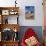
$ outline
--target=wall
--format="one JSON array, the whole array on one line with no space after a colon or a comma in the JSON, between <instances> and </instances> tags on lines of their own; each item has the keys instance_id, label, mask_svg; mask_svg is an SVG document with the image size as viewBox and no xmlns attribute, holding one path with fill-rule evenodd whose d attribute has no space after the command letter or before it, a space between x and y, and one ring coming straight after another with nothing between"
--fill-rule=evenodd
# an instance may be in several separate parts
<instances>
[{"instance_id":1,"label":"wall","mask_svg":"<svg viewBox=\"0 0 46 46\"><path fill-rule=\"evenodd\" d=\"M22 1L24 0L19 1L21 0L17 0L17 2L18 4L16 5L20 7L20 12L19 16L20 14L19 19L19 24L22 26L43 26L43 9L42 2L44 1L40 0L27 0L29 1L26 0ZM25 17L25 6L35 6L35 19L33 20L26 20ZM0 0L0 6L4 7L5 5L5 7L8 6L9 7L10 6L14 6L15 5L14 1L16 0L12 1L14 0L8 0L10 1L6 0Z\"/></svg>"},{"instance_id":2,"label":"wall","mask_svg":"<svg viewBox=\"0 0 46 46\"><path fill-rule=\"evenodd\" d=\"M17 1L20 3L21 9L20 7L21 11L20 14L21 12L20 16L21 20L19 19L20 20L20 24L23 26L42 26L43 24L43 11L42 0L27 0L29 1L25 0L26 1L20 0L22 1ZM29 6L27 5L31 6L35 6L35 19L33 20L26 20L25 17L25 6Z\"/></svg>"},{"instance_id":3,"label":"wall","mask_svg":"<svg viewBox=\"0 0 46 46\"><path fill-rule=\"evenodd\" d=\"M46 26L46 14L44 17L44 26Z\"/></svg>"},{"instance_id":4,"label":"wall","mask_svg":"<svg viewBox=\"0 0 46 46\"><path fill-rule=\"evenodd\" d=\"M45 46L46 46L46 0L44 0L44 36Z\"/></svg>"},{"instance_id":5,"label":"wall","mask_svg":"<svg viewBox=\"0 0 46 46\"><path fill-rule=\"evenodd\" d=\"M46 26L46 0L44 2L44 26Z\"/></svg>"}]
</instances>

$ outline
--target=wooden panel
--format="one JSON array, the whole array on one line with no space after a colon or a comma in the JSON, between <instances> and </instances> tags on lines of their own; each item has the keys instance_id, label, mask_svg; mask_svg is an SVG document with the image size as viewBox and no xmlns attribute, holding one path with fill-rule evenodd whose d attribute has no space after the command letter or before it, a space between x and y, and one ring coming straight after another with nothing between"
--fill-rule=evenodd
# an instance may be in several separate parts
<instances>
[{"instance_id":1,"label":"wooden panel","mask_svg":"<svg viewBox=\"0 0 46 46\"><path fill-rule=\"evenodd\" d=\"M10 10L14 9L18 10L20 8L18 7L0 7L0 10L8 10L6 9Z\"/></svg>"},{"instance_id":2,"label":"wooden panel","mask_svg":"<svg viewBox=\"0 0 46 46\"><path fill-rule=\"evenodd\" d=\"M2 46L2 42L0 40L0 46Z\"/></svg>"},{"instance_id":3,"label":"wooden panel","mask_svg":"<svg viewBox=\"0 0 46 46\"><path fill-rule=\"evenodd\" d=\"M1 26L1 30L6 29L4 28L9 28L13 30L14 32L15 28L18 32L19 31L19 27L20 28L18 24L14 25L16 24L3 24L1 25L0 26Z\"/></svg>"},{"instance_id":4,"label":"wooden panel","mask_svg":"<svg viewBox=\"0 0 46 46\"><path fill-rule=\"evenodd\" d=\"M44 42L45 46L46 46L46 30L44 30Z\"/></svg>"},{"instance_id":5,"label":"wooden panel","mask_svg":"<svg viewBox=\"0 0 46 46\"><path fill-rule=\"evenodd\" d=\"M18 46L18 41L13 42L15 41L5 41L4 43L3 41L3 46Z\"/></svg>"},{"instance_id":6,"label":"wooden panel","mask_svg":"<svg viewBox=\"0 0 46 46\"><path fill-rule=\"evenodd\" d=\"M2 42L1 40L0 45L1 46L18 46L19 41L7 41L3 42L5 41Z\"/></svg>"},{"instance_id":7,"label":"wooden panel","mask_svg":"<svg viewBox=\"0 0 46 46\"><path fill-rule=\"evenodd\" d=\"M44 12L44 28L46 25L46 0L43 0L43 4Z\"/></svg>"}]
</instances>

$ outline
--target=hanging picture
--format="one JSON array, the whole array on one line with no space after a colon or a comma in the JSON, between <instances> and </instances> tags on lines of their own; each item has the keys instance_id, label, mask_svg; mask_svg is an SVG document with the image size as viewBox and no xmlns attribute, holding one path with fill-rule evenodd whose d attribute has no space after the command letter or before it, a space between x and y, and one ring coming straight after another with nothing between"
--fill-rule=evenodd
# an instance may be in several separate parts
<instances>
[{"instance_id":1,"label":"hanging picture","mask_svg":"<svg viewBox=\"0 0 46 46\"><path fill-rule=\"evenodd\" d=\"M34 6L25 6L25 18L28 19L34 19L35 13L34 14L35 9Z\"/></svg>"}]
</instances>

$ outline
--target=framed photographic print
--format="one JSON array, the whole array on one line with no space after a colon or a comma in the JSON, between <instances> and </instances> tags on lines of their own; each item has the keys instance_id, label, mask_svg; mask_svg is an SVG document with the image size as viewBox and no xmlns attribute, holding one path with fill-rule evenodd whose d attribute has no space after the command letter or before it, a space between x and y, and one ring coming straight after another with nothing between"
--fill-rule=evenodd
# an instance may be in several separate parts
<instances>
[{"instance_id":1,"label":"framed photographic print","mask_svg":"<svg viewBox=\"0 0 46 46\"><path fill-rule=\"evenodd\" d=\"M9 10L2 10L2 15L9 15Z\"/></svg>"},{"instance_id":2,"label":"framed photographic print","mask_svg":"<svg viewBox=\"0 0 46 46\"><path fill-rule=\"evenodd\" d=\"M34 19L35 13L34 14L35 10L34 6L25 6L25 18L28 19Z\"/></svg>"},{"instance_id":3,"label":"framed photographic print","mask_svg":"<svg viewBox=\"0 0 46 46\"><path fill-rule=\"evenodd\" d=\"M8 14L12 15L16 15L17 13L18 12L14 10L10 10L10 13Z\"/></svg>"}]
</instances>

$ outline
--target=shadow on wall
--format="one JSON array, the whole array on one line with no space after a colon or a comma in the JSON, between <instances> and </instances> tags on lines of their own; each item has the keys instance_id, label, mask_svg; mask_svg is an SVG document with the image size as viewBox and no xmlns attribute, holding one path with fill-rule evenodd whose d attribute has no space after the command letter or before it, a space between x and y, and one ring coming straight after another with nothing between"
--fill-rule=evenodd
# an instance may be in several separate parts
<instances>
[{"instance_id":1,"label":"shadow on wall","mask_svg":"<svg viewBox=\"0 0 46 46\"><path fill-rule=\"evenodd\" d=\"M29 28L31 28L35 31L40 42L43 43L43 33L42 26L21 26L20 29L19 35L20 43L22 39L26 30Z\"/></svg>"}]
</instances>

